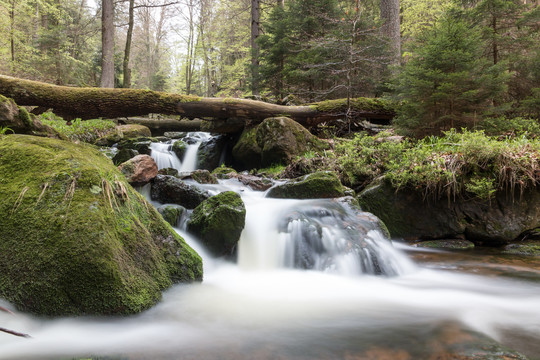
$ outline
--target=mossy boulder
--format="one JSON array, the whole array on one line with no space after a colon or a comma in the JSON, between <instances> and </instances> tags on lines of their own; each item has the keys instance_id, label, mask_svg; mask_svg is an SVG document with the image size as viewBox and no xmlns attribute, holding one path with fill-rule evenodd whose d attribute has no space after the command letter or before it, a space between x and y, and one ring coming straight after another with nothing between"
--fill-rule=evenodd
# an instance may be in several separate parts
<instances>
[{"instance_id":1,"label":"mossy boulder","mask_svg":"<svg viewBox=\"0 0 540 360\"><path fill-rule=\"evenodd\" d=\"M207 170L201 169L191 172L190 177L198 183L203 184L218 184L218 181L216 177Z\"/></svg>"},{"instance_id":2,"label":"mossy boulder","mask_svg":"<svg viewBox=\"0 0 540 360\"><path fill-rule=\"evenodd\" d=\"M149 128L143 125L135 124L128 124L124 125L120 125L116 127L117 131L121 134L124 139L131 139L141 137L150 137L152 136L151 132Z\"/></svg>"},{"instance_id":3,"label":"mossy boulder","mask_svg":"<svg viewBox=\"0 0 540 360\"><path fill-rule=\"evenodd\" d=\"M120 141L119 141L117 145L119 150L132 150L136 151L140 154L144 154L149 155L151 154L151 150L150 146L152 141L149 137L136 137L128 139L124 138Z\"/></svg>"},{"instance_id":4,"label":"mossy boulder","mask_svg":"<svg viewBox=\"0 0 540 360\"><path fill-rule=\"evenodd\" d=\"M316 172L287 182L283 184L274 186L274 187L267 191L266 197L273 198L307 199L326 198L337 198L347 196L346 190L335 173L331 172Z\"/></svg>"},{"instance_id":5,"label":"mossy boulder","mask_svg":"<svg viewBox=\"0 0 540 360\"><path fill-rule=\"evenodd\" d=\"M134 314L149 308L160 300L162 291L176 282L186 282L202 280L201 258L178 236L151 205L127 183L125 179L108 158L90 145L80 145L60 140L21 135L0 136L0 236L0 297L14 304L18 309L42 315Z\"/></svg>"},{"instance_id":6,"label":"mossy boulder","mask_svg":"<svg viewBox=\"0 0 540 360\"><path fill-rule=\"evenodd\" d=\"M194 209L205 200L211 197L209 193L194 186L190 185L179 179L173 176L165 175L157 175L152 182L151 191L151 199L163 203L171 203L181 205L189 209Z\"/></svg>"},{"instance_id":7,"label":"mossy boulder","mask_svg":"<svg viewBox=\"0 0 540 360\"><path fill-rule=\"evenodd\" d=\"M187 224L187 229L198 237L215 256L225 256L232 255L241 233L245 225L246 210L243 202L240 196L236 193L231 191L227 191L214 196L203 202L196 208Z\"/></svg>"},{"instance_id":8,"label":"mossy boulder","mask_svg":"<svg viewBox=\"0 0 540 360\"><path fill-rule=\"evenodd\" d=\"M27 111L24 107L20 107L11 99L0 95L0 128L6 128L10 129L6 133L28 134L31 135L42 136L61 139L66 137L61 135L51 127L42 123L37 117Z\"/></svg>"},{"instance_id":9,"label":"mossy boulder","mask_svg":"<svg viewBox=\"0 0 540 360\"><path fill-rule=\"evenodd\" d=\"M408 239L439 239L464 238L476 244L489 245L498 245L508 243L525 233L540 226L540 189L532 187L526 190L524 194L520 194L518 189L513 193L500 191L490 200L483 200L476 198L457 197L449 199L445 197L438 199L426 198L421 191L410 188L405 188L397 190L385 179L379 179L359 194L358 199L361 206L365 211L372 212L383 220L393 237L400 237Z\"/></svg>"},{"instance_id":10,"label":"mossy boulder","mask_svg":"<svg viewBox=\"0 0 540 360\"><path fill-rule=\"evenodd\" d=\"M233 157L239 164L245 168L260 168L268 167L275 164L287 164L292 161L295 157L311 150L319 151L328 147L327 143L319 139L302 126L290 118L283 117L267 118L255 128L245 129L240 138L232 150Z\"/></svg>"},{"instance_id":11,"label":"mossy boulder","mask_svg":"<svg viewBox=\"0 0 540 360\"><path fill-rule=\"evenodd\" d=\"M212 171L212 174L216 176L219 179L229 179L236 176L238 174L236 170L232 168L223 166L216 168Z\"/></svg>"},{"instance_id":12,"label":"mossy boulder","mask_svg":"<svg viewBox=\"0 0 540 360\"><path fill-rule=\"evenodd\" d=\"M188 146L185 142L181 140L177 140L177 141L173 143L172 150L177 156L180 160L183 159L185 154L187 150L187 146Z\"/></svg>"},{"instance_id":13,"label":"mossy boulder","mask_svg":"<svg viewBox=\"0 0 540 360\"><path fill-rule=\"evenodd\" d=\"M157 208L158 212L161 214L165 221L166 221L172 226L176 227L179 223L184 215L186 214L186 209L182 206L174 204L166 204Z\"/></svg>"},{"instance_id":14,"label":"mossy boulder","mask_svg":"<svg viewBox=\"0 0 540 360\"><path fill-rule=\"evenodd\" d=\"M516 255L536 256L540 256L540 241L536 240L530 240L526 241L517 243L513 243L505 246L503 253L507 254Z\"/></svg>"},{"instance_id":15,"label":"mossy boulder","mask_svg":"<svg viewBox=\"0 0 540 360\"><path fill-rule=\"evenodd\" d=\"M114 164L118 165L127 161L140 154L139 153L139 152L135 150L131 149L120 149L114 156L112 159Z\"/></svg>"}]
</instances>

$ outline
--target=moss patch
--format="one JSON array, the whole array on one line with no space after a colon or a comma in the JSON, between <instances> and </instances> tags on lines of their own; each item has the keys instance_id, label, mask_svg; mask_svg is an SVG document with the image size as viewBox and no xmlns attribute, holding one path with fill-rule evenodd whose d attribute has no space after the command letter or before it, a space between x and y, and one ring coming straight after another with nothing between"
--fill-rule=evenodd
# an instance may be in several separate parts
<instances>
[{"instance_id":1,"label":"moss patch","mask_svg":"<svg viewBox=\"0 0 540 360\"><path fill-rule=\"evenodd\" d=\"M345 189L335 174L331 172L317 172L274 187L269 190L266 197L275 198L307 199L324 198L336 198L345 196Z\"/></svg>"},{"instance_id":2,"label":"moss patch","mask_svg":"<svg viewBox=\"0 0 540 360\"><path fill-rule=\"evenodd\" d=\"M13 303L21 310L44 315L93 314L127 314L139 312L150 307L160 299L162 291L175 282L200 280L202 276L201 258L179 237L161 217L126 181L110 160L92 147L58 140L18 135L0 137L0 257L0 296Z\"/></svg>"}]
</instances>

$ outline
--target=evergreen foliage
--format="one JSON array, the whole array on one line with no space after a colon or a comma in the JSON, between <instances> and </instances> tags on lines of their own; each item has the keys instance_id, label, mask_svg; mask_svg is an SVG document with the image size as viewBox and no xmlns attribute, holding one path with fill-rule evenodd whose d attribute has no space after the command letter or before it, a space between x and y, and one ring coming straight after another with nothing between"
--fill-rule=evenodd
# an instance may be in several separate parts
<instances>
[{"instance_id":1,"label":"evergreen foliage","mask_svg":"<svg viewBox=\"0 0 540 360\"><path fill-rule=\"evenodd\" d=\"M449 12L416 44L414 55L404 67L395 84L396 98L401 101L396 122L398 126L415 135L422 135L439 132L446 129L472 126L478 121L483 113L494 108L494 105L506 89L505 84L509 76L503 63L494 65L481 56L482 43L478 29L464 21L461 11L454 10Z\"/></svg>"}]
</instances>

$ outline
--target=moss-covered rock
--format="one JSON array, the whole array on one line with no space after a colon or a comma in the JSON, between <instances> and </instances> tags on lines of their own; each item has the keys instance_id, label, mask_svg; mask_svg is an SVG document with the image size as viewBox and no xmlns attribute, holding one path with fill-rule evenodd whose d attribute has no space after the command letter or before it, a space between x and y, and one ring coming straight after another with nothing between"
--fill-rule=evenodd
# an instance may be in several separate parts
<instances>
[{"instance_id":1,"label":"moss-covered rock","mask_svg":"<svg viewBox=\"0 0 540 360\"><path fill-rule=\"evenodd\" d=\"M200 169L192 172L191 171L190 177L197 182L201 184L218 184L218 181L216 177L207 170Z\"/></svg>"},{"instance_id":2,"label":"moss-covered rock","mask_svg":"<svg viewBox=\"0 0 540 360\"><path fill-rule=\"evenodd\" d=\"M166 175L157 175L152 182L151 195L152 200L158 201L162 203L171 203L181 205L189 209L193 209L211 196L209 193L194 186L187 184L183 181L175 177Z\"/></svg>"},{"instance_id":3,"label":"moss-covered rock","mask_svg":"<svg viewBox=\"0 0 540 360\"><path fill-rule=\"evenodd\" d=\"M120 149L114 156L112 159L114 164L118 165L127 161L140 154L139 153L139 152L135 150L131 149Z\"/></svg>"},{"instance_id":4,"label":"moss-covered rock","mask_svg":"<svg viewBox=\"0 0 540 360\"><path fill-rule=\"evenodd\" d=\"M61 139L65 139L65 135L64 137L51 127L42 123L37 117L27 111L24 107L20 107L11 99L0 95L0 128L6 128L10 129L7 133L27 134L31 135L42 136Z\"/></svg>"},{"instance_id":5,"label":"moss-covered rock","mask_svg":"<svg viewBox=\"0 0 540 360\"><path fill-rule=\"evenodd\" d=\"M440 240L434 240L422 241L415 244L416 247L420 247L438 249L462 250L469 250L474 248L476 246L471 241L458 239L442 239Z\"/></svg>"},{"instance_id":6,"label":"moss-covered rock","mask_svg":"<svg viewBox=\"0 0 540 360\"><path fill-rule=\"evenodd\" d=\"M540 256L540 241L527 241L516 243L510 244L504 247L503 253L508 254L517 255L536 256Z\"/></svg>"},{"instance_id":7,"label":"moss-covered rock","mask_svg":"<svg viewBox=\"0 0 540 360\"><path fill-rule=\"evenodd\" d=\"M328 147L327 143L319 139L310 133L304 127L293 120L285 117L267 118L261 123L255 127L250 129L245 129L232 151L233 157L239 164L245 168L256 168L267 167L276 164L286 164L296 157L308 151L313 150L318 151Z\"/></svg>"},{"instance_id":8,"label":"moss-covered rock","mask_svg":"<svg viewBox=\"0 0 540 360\"><path fill-rule=\"evenodd\" d=\"M510 242L529 230L534 229L540 226L540 190L536 188L527 189L524 194L519 194L518 190L514 193L497 192L491 200L458 197L454 199L442 198L437 200L424 197L423 193L415 189L404 188L397 191L387 180L379 179L360 193L358 200L363 209L372 213L381 218L388 228L393 237L402 237L408 239L444 239L464 237L476 244L491 245L497 245Z\"/></svg>"},{"instance_id":9,"label":"moss-covered rock","mask_svg":"<svg viewBox=\"0 0 540 360\"><path fill-rule=\"evenodd\" d=\"M141 137L150 137L152 136L151 132L149 128L143 125L133 124L127 124L125 125L120 125L116 127L117 131L123 135L121 136L125 139L131 139Z\"/></svg>"},{"instance_id":10,"label":"moss-covered rock","mask_svg":"<svg viewBox=\"0 0 540 360\"><path fill-rule=\"evenodd\" d=\"M229 179L237 175L237 173L235 169L229 167L221 166L222 167L215 168L212 172L212 174L216 176L219 179Z\"/></svg>"},{"instance_id":11,"label":"moss-covered rock","mask_svg":"<svg viewBox=\"0 0 540 360\"><path fill-rule=\"evenodd\" d=\"M186 212L185 208L179 205L173 204L166 204L157 208L158 212L161 214L165 221L167 221L172 226L176 227Z\"/></svg>"},{"instance_id":12,"label":"moss-covered rock","mask_svg":"<svg viewBox=\"0 0 540 360\"><path fill-rule=\"evenodd\" d=\"M140 312L155 304L161 298L161 292L175 282L202 280L202 265L200 257L180 238L145 199L130 186L109 159L91 146L51 139L20 135L8 135L0 138L0 234L0 296L16 305L20 310L45 315L114 314L128 314Z\"/></svg>"},{"instance_id":13,"label":"moss-covered rock","mask_svg":"<svg viewBox=\"0 0 540 360\"><path fill-rule=\"evenodd\" d=\"M244 204L240 196L236 193L231 191L227 191L212 197L202 203L196 208L187 224L187 230L199 237L212 253L217 256L231 255L240 237L240 235L245 225L245 218L246 212Z\"/></svg>"},{"instance_id":14,"label":"moss-covered rock","mask_svg":"<svg viewBox=\"0 0 540 360\"><path fill-rule=\"evenodd\" d=\"M309 199L324 198L339 198L347 195L345 192L346 188L341 183L336 174L331 172L317 172L287 182L281 185L277 185L270 189L265 197L274 198Z\"/></svg>"},{"instance_id":15,"label":"moss-covered rock","mask_svg":"<svg viewBox=\"0 0 540 360\"><path fill-rule=\"evenodd\" d=\"M207 170L212 171L220 165L220 161L224 150L228 140L225 135L215 135L206 140L202 142L198 150L197 155L198 168Z\"/></svg>"},{"instance_id":16,"label":"moss-covered rock","mask_svg":"<svg viewBox=\"0 0 540 360\"><path fill-rule=\"evenodd\" d=\"M150 155L151 151L150 147L152 140L147 137L136 137L128 139L124 138L119 141L117 145L119 150L132 150L136 151L140 154Z\"/></svg>"},{"instance_id":17,"label":"moss-covered rock","mask_svg":"<svg viewBox=\"0 0 540 360\"><path fill-rule=\"evenodd\" d=\"M172 150L177 156L179 159L183 159L185 154L187 150L187 145L184 141L180 140L177 140L177 141L173 143Z\"/></svg>"}]
</instances>

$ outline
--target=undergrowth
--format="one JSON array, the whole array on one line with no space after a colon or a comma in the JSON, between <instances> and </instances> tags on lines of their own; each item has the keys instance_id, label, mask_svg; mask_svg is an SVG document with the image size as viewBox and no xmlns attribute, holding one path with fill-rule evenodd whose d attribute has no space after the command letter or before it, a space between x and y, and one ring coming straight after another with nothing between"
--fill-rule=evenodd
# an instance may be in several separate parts
<instances>
[{"instance_id":1,"label":"undergrowth","mask_svg":"<svg viewBox=\"0 0 540 360\"><path fill-rule=\"evenodd\" d=\"M95 119L87 120L76 119L71 122L71 125L68 125L65 120L51 112L47 112L40 115L40 120L45 124L50 126L73 141L92 142L105 135L115 128L116 124L110 120Z\"/></svg>"},{"instance_id":2,"label":"undergrowth","mask_svg":"<svg viewBox=\"0 0 540 360\"><path fill-rule=\"evenodd\" d=\"M523 135L503 138L497 138L486 135L483 131L458 131L452 130L439 137L431 136L418 141L387 141L382 137L372 137L359 133L354 139L340 141L336 146L336 153L343 180L354 188L361 189L376 178L384 175L396 189L410 187L423 191L426 196L440 197L444 195L455 198L466 193L484 199L492 198L497 190L507 190L512 192L516 189L523 190L540 182L540 140L535 138L531 139Z\"/></svg>"}]
</instances>

